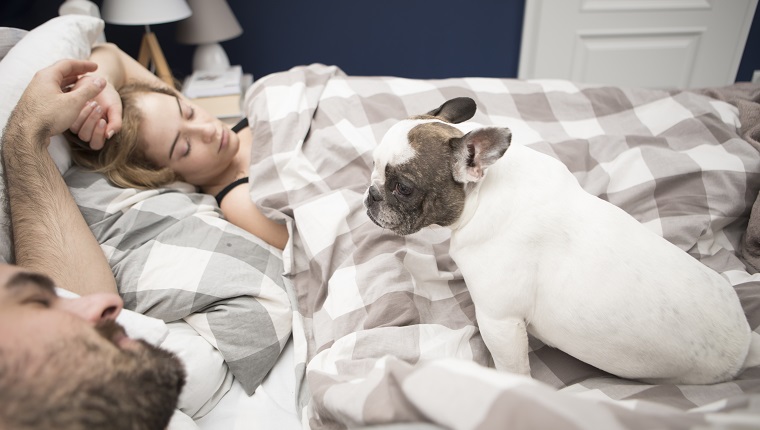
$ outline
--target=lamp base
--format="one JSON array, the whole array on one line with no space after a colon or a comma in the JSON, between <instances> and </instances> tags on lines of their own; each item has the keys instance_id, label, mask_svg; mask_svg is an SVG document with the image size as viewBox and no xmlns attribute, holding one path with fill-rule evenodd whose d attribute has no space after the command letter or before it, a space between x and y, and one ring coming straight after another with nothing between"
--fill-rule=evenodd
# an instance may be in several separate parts
<instances>
[{"instance_id":1,"label":"lamp base","mask_svg":"<svg viewBox=\"0 0 760 430\"><path fill-rule=\"evenodd\" d=\"M193 70L198 71L221 72L225 71L231 66L227 55L222 46L218 43L208 43L204 44L198 45L195 51L193 59Z\"/></svg>"},{"instance_id":2,"label":"lamp base","mask_svg":"<svg viewBox=\"0 0 760 430\"><path fill-rule=\"evenodd\" d=\"M143 37L138 56L138 62L148 69L151 61L155 67L157 76L172 88L176 88L175 82L170 69L168 65L155 35L153 32L146 32Z\"/></svg>"}]
</instances>

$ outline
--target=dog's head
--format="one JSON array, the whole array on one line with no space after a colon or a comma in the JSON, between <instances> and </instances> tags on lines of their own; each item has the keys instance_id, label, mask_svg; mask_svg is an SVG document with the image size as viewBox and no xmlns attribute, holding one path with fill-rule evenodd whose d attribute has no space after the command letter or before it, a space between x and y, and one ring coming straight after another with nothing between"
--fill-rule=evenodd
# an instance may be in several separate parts
<instances>
[{"instance_id":1,"label":"dog's head","mask_svg":"<svg viewBox=\"0 0 760 430\"><path fill-rule=\"evenodd\" d=\"M456 221L461 215L464 205L466 184L480 181L484 176L487 168L498 160L508 148L511 140L511 133L508 128L488 127L476 128L470 131L464 124L457 125L473 117L476 110L476 103L471 98L454 98L433 111L401 121L390 128L374 152L374 168L364 202L369 217L378 225L402 235L410 234L432 224L447 226Z\"/></svg>"}]
</instances>

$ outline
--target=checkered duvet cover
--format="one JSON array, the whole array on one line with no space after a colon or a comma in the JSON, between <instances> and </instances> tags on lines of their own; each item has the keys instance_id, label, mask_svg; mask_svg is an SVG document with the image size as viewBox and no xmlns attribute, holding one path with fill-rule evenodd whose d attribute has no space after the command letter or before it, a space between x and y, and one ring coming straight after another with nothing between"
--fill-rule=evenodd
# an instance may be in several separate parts
<instances>
[{"instance_id":1,"label":"checkered duvet cover","mask_svg":"<svg viewBox=\"0 0 760 430\"><path fill-rule=\"evenodd\" d=\"M460 273L448 254L449 232L444 228L429 228L405 238L378 227L367 218L362 203L371 170L373 149L391 124L410 115L424 113L453 97L470 96L479 104L473 122L510 127L515 145L526 145L562 160L588 192L614 203L651 229L726 277L736 288L756 337L760 329L760 275L750 274L736 253L760 185L760 157L757 150L738 136L738 108L695 93L578 85L564 81L526 81L486 78L432 80L347 76L338 68L316 64L264 77L247 92L246 106L255 141L250 172L252 197L268 216L291 224L293 235L283 255L285 282L294 309L293 328L299 384L298 405L303 423L313 429L399 424L464 429L507 428L617 429L688 428L760 428L760 367L749 368L733 381L709 386L652 385L614 377L532 339L530 358L532 379L495 371L478 331L473 305Z\"/></svg>"}]
</instances>

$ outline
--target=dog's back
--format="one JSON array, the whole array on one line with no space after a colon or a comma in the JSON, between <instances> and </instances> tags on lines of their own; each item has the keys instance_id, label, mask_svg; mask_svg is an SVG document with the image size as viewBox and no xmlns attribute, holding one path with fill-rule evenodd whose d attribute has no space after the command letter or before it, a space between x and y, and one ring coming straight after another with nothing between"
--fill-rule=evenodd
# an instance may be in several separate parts
<instances>
[{"instance_id":1,"label":"dog's back","mask_svg":"<svg viewBox=\"0 0 760 430\"><path fill-rule=\"evenodd\" d=\"M492 166L483 181L467 197L462 217L452 228L451 254L461 270L475 303L477 317L486 338L487 324L512 317L523 317L531 334L579 359L616 375L655 382L712 383L730 379L741 369L750 344L750 329L736 295L728 282L685 252L649 230L619 208L585 192L563 164L549 156L525 147L512 146L501 160ZM492 352L498 355L498 349L488 345Z\"/></svg>"},{"instance_id":2,"label":"dog's back","mask_svg":"<svg viewBox=\"0 0 760 430\"><path fill-rule=\"evenodd\" d=\"M659 382L686 383L714 383L732 378L743 366L752 335L737 296L728 282L680 249L650 231L620 209L583 191L574 177L560 161L528 148L511 145L511 131L504 127L485 127L466 122L477 112L474 100L458 97L421 116L401 121L389 129L374 154L375 165L365 199L368 217L378 225L405 236L434 223L452 228L451 254L461 270L473 300L480 330L498 369L528 374L528 333L588 363L619 376Z\"/></svg>"}]
</instances>

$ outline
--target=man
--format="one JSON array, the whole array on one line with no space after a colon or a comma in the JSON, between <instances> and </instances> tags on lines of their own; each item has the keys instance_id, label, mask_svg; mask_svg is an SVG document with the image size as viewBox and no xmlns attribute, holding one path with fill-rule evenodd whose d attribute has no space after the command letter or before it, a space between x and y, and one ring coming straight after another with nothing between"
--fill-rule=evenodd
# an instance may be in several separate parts
<instances>
[{"instance_id":1,"label":"man","mask_svg":"<svg viewBox=\"0 0 760 430\"><path fill-rule=\"evenodd\" d=\"M182 365L172 354L146 343L128 338L115 320L122 307L109 266L97 242L87 226L47 150L50 138L69 128L85 104L104 88L105 82L97 79L69 90L82 74L93 71L97 66L89 61L64 60L36 73L9 119L2 141L2 151L13 232L17 266L0 265L0 429L94 429L98 428L153 429L165 428L173 414L185 377ZM80 294L78 299L63 299L54 294L56 285Z\"/></svg>"}]
</instances>

